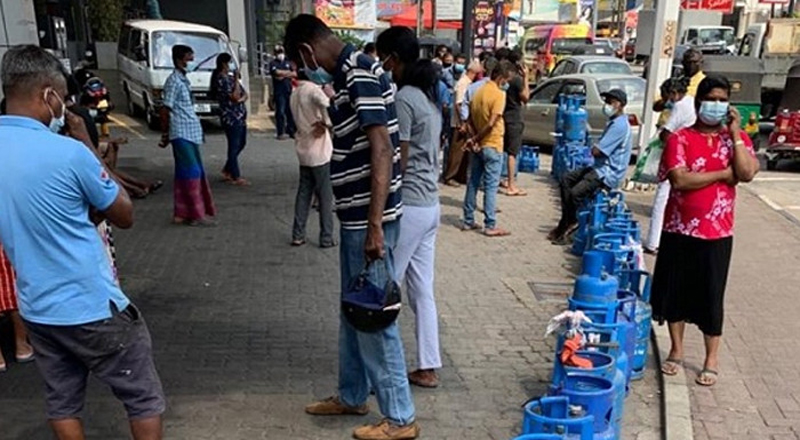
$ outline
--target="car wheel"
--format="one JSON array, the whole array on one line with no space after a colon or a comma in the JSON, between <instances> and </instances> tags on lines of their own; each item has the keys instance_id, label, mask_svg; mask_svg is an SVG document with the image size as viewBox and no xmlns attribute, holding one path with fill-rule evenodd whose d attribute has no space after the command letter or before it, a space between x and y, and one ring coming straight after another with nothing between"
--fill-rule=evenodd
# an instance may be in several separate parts
<instances>
[{"instance_id":1,"label":"car wheel","mask_svg":"<svg viewBox=\"0 0 800 440\"><path fill-rule=\"evenodd\" d=\"M774 171L777 169L778 159L770 160L768 159L766 163L768 172L769 171Z\"/></svg>"},{"instance_id":2,"label":"car wheel","mask_svg":"<svg viewBox=\"0 0 800 440\"><path fill-rule=\"evenodd\" d=\"M136 106L132 100L130 95L130 91L126 89L125 91L126 103L127 114L130 116L136 116L137 110Z\"/></svg>"},{"instance_id":3,"label":"car wheel","mask_svg":"<svg viewBox=\"0 0 800 440\"><path fill-rule=\"evenodd\" d=\"M160 129L160 119L152 107L145 98L145 120L148 127L149 128L156 131Z\"/></svg>"}]
</instances>

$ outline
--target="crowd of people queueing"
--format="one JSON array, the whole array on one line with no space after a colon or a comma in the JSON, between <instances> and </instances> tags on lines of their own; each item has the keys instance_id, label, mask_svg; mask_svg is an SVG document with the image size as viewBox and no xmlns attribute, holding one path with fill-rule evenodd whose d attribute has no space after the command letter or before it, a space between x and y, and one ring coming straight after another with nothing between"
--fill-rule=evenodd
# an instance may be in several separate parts
<instances>
[{"instance_id":1,"label":"crowd of people queueing","mask_svg":"<svg viewBox=\"0 0 800 440\"><path fill-rule=\"evenodd\" d=\"M366 415L368 396L374 392L383 420L354 429L354 438L366 440L415 439L420 433L410 386L437 387L441 362L434 285L435 247L440 215L439 183L466 183L462 230L480 229L475 219L477 192L484 190L484 234L492 238L510 233L497 226L495 200L501 185L510 197L525 194L514 181L514 159L521 143L523 105L530 90L517 52L501 51L465 66L466 59L442 52L437 60L419 59L419 44L411 28L392 27L379 35L372 55L343 42L318 17L302 14L287 23L282 60L300 83L280 106L293 114L290 134L295 137L300 174L291 244L302 246L312 198L318 198L321 224L320 247L339 246L343 305L340 317L338 386L335 395L305 407L311 415ZM70 98L67 77L59 60L36 46L13 47L3 57L0 76L7 101L0 122L0 138L7 140L0 169L0 241L9 259L0 258L0 311L11 311L18 362L34 359L46 385L47 418L58 438L83 438L81 415L89 373L110 386L128 413L132 435L137 440L161 440L165 398L153 358L149 331L140 311L123 293L117 279L110 225L128 229L133 223L133 205L120 177L89 135L88 124ZM731 88L726 79L710 75L695 81L700 66L689 65L687 80L671 80L664 85L658 107L670 111L660 129L665 146L661 166L661 181L670 183L656 265L653 292L654 318L668 322L673 345L661 371L674 375L681 366L685 321L697 324L706 336L706 363L696 382L706 386L716 383L725 284L732 247L733 210L736 183L751 180L759 169L748 136L741 131L741 116L728 104ZM171 142L175 160L174 223L211 226L216 212L200 154L203 132L193 108L186 68L194 56L190 46L172 48L175 70L164 87L162 147ZM562 217L549 236L558 245L566 242L575 226L577 208L598 190L619 188L631 156L631 128L626 117L627 94L616 88L602 93L608 123L593 150L594 164L565 175L560 182ZM220 101L229 150L222 177L237 185L244 185L237 159L246 143L246 115L243 104L248 97L227 57L218 57L211 90ZM418 367L409 374L395 313L379 308L366 327L362 315L347 313L344 299L367 283L386 294L395 281L404 281L415 320ZM37 179L29 179L31 157L37 157ZM337 244L333 234L333 211L341 224ZM444 144L446 165L439 167ZM509 166L503 179L504 153ZM691 52L684 61L698 63ZM7 367L0 357L0 373Z\"/></svg>"}]
</instances>

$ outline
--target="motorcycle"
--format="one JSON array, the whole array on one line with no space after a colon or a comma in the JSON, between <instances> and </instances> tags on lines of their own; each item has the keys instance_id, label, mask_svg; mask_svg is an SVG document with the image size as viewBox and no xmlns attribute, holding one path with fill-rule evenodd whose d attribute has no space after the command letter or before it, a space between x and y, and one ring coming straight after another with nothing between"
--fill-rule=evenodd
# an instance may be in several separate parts
<instances>
[{"instance_id":1,"label":"motorcycle","mask_svg":"<svg viewBox=\"0 0 800 440\"><path fill-rule=\"evenodd\" d=\"M96 123L101 124L101 135L105 137L110 135L108 124L110 122L109 115L114 107L110 97L110 93L104 81L87 69L80 69L75 72L74 76L81 88L80 105L88 108Z\"/></svg>"}]
</instances>

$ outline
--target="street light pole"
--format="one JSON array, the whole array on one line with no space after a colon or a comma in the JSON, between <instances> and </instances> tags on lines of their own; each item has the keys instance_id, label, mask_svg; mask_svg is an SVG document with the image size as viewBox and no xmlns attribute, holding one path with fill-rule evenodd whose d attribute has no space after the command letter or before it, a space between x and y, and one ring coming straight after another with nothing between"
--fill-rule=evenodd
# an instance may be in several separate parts
<instances>
[{"instance_id":1,"label":"street light pole","mask_svg":"<svg viewBox=\"0 0 800 440\"><path fill-rule=\"evenodd\" d=\"M417 5L417 9L416 32L416 37L420 37L424 23L424 0L418 0Z\"/></svg>"},{"instance_id":2,"label":"street light pole","mask_svg":"<svg viewBox=\"0 0 800 440\"><path fill-rule=\"evenodd\" d=\"M643 147L655 134L655 114L652 110L652 106L658 93L660 84L670 77L671 73L676 43L678 23L681 2L673 0L656 0L655 27L648 63L647 76L647 91L645 95L644 120L640 130L639 144Z\"/></svg>"},{"instance_id":3,"label":"street light pole","mask_svg":"<svg viewBox=\"0 0 800 440\"><path fill-rule=\"evenodd\" d=\"M473 56L473 24L474 0L463 0L462 7L463 5L462 14L462 48L461 52L465 54L470 61Z\"/></svg>"}]
</instances>

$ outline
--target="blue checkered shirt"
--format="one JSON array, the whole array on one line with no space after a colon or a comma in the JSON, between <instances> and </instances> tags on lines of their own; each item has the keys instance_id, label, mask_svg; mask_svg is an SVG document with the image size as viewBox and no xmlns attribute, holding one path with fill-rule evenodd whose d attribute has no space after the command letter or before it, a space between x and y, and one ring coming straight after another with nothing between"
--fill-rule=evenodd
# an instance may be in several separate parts
<instances>
[{"instance_id":1,"label":"blue checkered shirt","mask_svg":"<svg viewBox=\"0 0 800 440\"><path fill-rule=\"evenodd\" d=\"M169 134L170 140L181 138L197 144L202 144L203 140L203 133L199 118L196 113L194 107L194 100L191 91L191 83L184 73L178 70L174 70L167 80L164 86L164 96L163 105L170 109L170 127Z\"/></svg>"}]
</instances>

